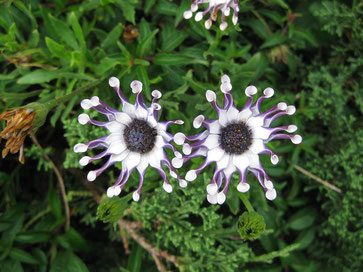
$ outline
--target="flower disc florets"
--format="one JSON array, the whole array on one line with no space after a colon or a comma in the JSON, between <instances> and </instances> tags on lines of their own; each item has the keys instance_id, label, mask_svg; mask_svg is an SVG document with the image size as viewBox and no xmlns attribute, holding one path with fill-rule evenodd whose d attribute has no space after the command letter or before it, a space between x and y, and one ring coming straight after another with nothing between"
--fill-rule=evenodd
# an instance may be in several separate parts
<instances>
[{"instance_id":1,"label":"flower disc florets","mask_svg":"<svg viewBox=\"0 0 363 272\"><path fill-rule=\"evenodd\" d=\"M210 16L208 20L206 20L204 25L206 29L210 29L212 22L217 20L218 16L218 11L220 10L222 14L220 28L223 32L227 27L228 25L226 21L226 16L228 17L231 13L231 9L233 9L232 21L235 26L238 21L238 15L239 9L238 0L195 0L192 4L190 9L184 12L184 18L189 19L192 17L194 12L198 10L200 5L204 4L208 4L207 8L203 11L196 12L195 19L197 21L201 21L204 16L210 11Z\"/></svg>"},{"instance_id":2,"label":"flower disc florets","mask_svg":"<svg viewBox=\"0 0 363 272\"><path fill-rule=\"evenodd\" d=\"M126 183L130 175L136 167L140 175L140 180L138 188L133 194L133 198L136 202L139 200L146 170L149 165L156 169L160 174L164 181L163 187L168 193L172 192L172 187L162 166L166 166L169 170L171 176L178 179L181 187L186 187L186 182L177 173L168 158L164 148L168 148L174 151L175 156L181 158L181 154L169 143L174 140L174 136L166 131L171 124L183 124L183 120L175 120L164 122L158 122L158 112L162 107L156 102L162 95L160 91L156 90L152 92L153 99L150 107L147 107L141 94L142 88L142 82L134 80L131 84L132 92L136 94L135 104L131 104L125 97L121 91L119 86L120 84L117 78L111 77L109 81L110 86L115 89L121 101L122 107L122 112L108 106L95 96L90 99L85 99L80 103L83 109L93 109L103 114L108 118L108 122L102 122L93 120L85 113L79 115L78 120L83 125L89 123L106 128L110 133L109 135L86 143L80 143L74 146L74 152L84 152L88 149L98 148L101 147L107 149L93 157L85 156L80 160L80 164L84 166L91 162L106 156L110 156L105 165L98 169L88 172L87 179L92 182L105 170L116 162L122 162L122 167L120 175L116 183L107 190L108 197L116 196L120 194Z\"/></svg>"},{"instance_id":3,"label":"flower disc florets","mask_svg":"<svg viewBox=\"0 0 363 272\"><path fill-rule=\"evenodd\" d=\"M207 119L202 115L197 116L193 122L193 127L198 128L202 125L208 129L201 133L191 136L187 136L181 133L175 134L175 142L183 146L183 152L187 155L182 158L173 158L172 163L177 169L187 161L196 157L207 157L198 169L188 171L185 178L188 182L196 179L198 174L211 163L216 162L216 168L211 182L207 187L207 200L213 204L221 204L225 202L228 189L233 173L237 170L240 175L240 180L236 190L244 193L249 190L250 186L247 182L247 170L251 171L257 178L265 191L266 198L272 200L276 198L276 192L272 182L260 163L259 154L269 154L272 164L277 164L280 159L265 144L276 139L289 139L295 144L300 144L303 138L299 135L280 134L281 130L292 134L298 127L294 125L274 127L269 127L275 119L283 115L291 115L295 113L295 107L282 102L262 113L260 107L263 100L273 96L274 92L272 88L265 89L262 94L253 105L253 97L257 92L257 88L253 86L246 87L245 93L248 98L243 109L238 110L234 104L233 98L230 92L232 87L229 77L225 74L221 79L222 83L220 88L224 95L223 108L217 102L216 94L209 89L206 93L206 98L214 107L218 115L218 119L214 120ZM194 141L192 144L186 143L185 140ZM222 189L223 180L224 184Z\"/></svg>"}]
</instances>

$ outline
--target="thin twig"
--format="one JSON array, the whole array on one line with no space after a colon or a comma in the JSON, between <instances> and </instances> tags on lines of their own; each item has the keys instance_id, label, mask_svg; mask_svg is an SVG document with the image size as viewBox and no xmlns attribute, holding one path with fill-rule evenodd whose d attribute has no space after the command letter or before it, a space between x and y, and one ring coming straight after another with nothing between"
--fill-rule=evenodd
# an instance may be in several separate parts
<instances>
[{"instance_id":1,"label":"thin twig","mask_svg":"<svg viewBox=\"0 0 363 272\"><path fill-rule=\"evenodd\" d=\"M294 165L294 168L305 175L309 177L317 182L322 184L339 193L343 192L342 191L341 189L333 185L328 182L321 179L308 171L297 165Z\"/></svg>"},{"instance_id":2,"label":"thin twig","mask_svg":"<svg viewBox=\"0 0 363 272\"><path fill-rule=\"evenodd\" d=\"M151 253L152 256L156 264L157 268L160 272L167 272L167 270L163 263L162 262L156 254Z\"/></svg>"},{"instance_id":3,"label":"thin twig","mask_svg":"<svg viewBox=\"0 0 363 272\"><path fill-rule=\"evenodd\" d=\"M43 155L44 159L48 161L51 165L53 170L54 171L58 181L60 189L61 189L61 193L64 205L65 212L66 216L65 228L66 232L70 227L70 211L68 203L67 198L66 192L63 179L59 170L55 164L47 154L43 153ZM43 150L42 146L41 146L36 137L33 133L30 136L35 145L41 150Z\"/></svg>"}]
</instances>

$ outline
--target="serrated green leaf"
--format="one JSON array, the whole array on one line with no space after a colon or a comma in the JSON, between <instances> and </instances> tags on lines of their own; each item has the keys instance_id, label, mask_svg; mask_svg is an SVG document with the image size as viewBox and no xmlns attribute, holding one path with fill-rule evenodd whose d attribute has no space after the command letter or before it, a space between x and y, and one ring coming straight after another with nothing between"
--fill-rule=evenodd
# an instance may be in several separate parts
<instances>
[{"instance_id":1,"label":"serrated green leaf","mask_svg":"<svg viewBox=\"0 0 363 272\"><path fill-rule=\"evenodd\" d=\"M282 36L280 31L277 32L267 38L265 42L262 44L261 49L262 49L266 48L271 47L285 43L287 39L286 36Z\"/></svg>"},{"instance_id":2,"label":"serrated green leaf","mask_svg":"<svg viewBox=\"0 0 363 272\"><path fill-rule=\"evenodd\" d=\"M63 41L69 46L75 50L79 50L80 48L78 43L74 34L65 22L54 17L49 14L49 20L51 23L55 31L51 32L53 33L62 41Z\"/></svg>"},{"instance_id":3,"label":"serrated green leaf","mask_svg":"<svg viewBox=\"0 0 363 272\"><path fill-rule=\"evenodd\" d=\"M114 197L112 198L105 198L103 199L98 207L97 212L97 218L101 220L106 223L115 223L122 217L124 212L128 205L127 204L127 198L124 198Z\"/></svg>"},{"instance_id":4,"label":"serrated green leaf","mask_svg":"<svg viewBox=\"0 0 363 272\"><path fill-rule=\"evenodd\" d=\"M116 45L116 43L120 37L122 33L123 29L123 25L120 23L115 26L103 41L101 45L101 47L107 49L108 47Z\"/></svg>"},{"instance_id":5,"label":"serrated green leaf","mask_svg":"<svg viewBox=\"0 0 363 272\"><path fill-rule=\"evenodd\" d=\"M123 12L123 15L127 21L131 22L134 26L136 24L135 21L135 8L134 4L133 4L128 0L116 0L116 4L119 5Z\"/></svg>"},{"instance_id":6,"label":"serrated green leaf","mask_svg":"<svg viewBox=\"0 0 363 272\"><path fill-rule=\"evenodd\" d=\"M155 30L144 38L140 43L137 48L137 53L138 57L143 58L148 53L149 53L151 46L151 44L155 36L159 31L159 29L155 29Z\"/></svg>"},{"instance_id":7,"label":"serrated green leaf","mask_svg":"<svg viewBox=\"0 0 363 272\"><path fill-rule=\"evenodd\" d=\"M52 55L57 57L60 58L65 58L66 60L67 56L65 51L65 47L56 42L50 38L48 37L45 38L46 44L47 46Z\"/></svg>"}]
</instances>

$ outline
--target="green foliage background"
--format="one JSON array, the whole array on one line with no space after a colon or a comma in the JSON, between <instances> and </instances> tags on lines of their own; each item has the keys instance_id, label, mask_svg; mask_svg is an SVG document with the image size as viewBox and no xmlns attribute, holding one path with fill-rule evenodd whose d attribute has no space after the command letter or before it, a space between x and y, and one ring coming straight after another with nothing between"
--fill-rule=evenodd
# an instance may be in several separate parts
<instances>
[{"instance_id":1,"label":"green foliage background","mask_svg":"<svg viewBox=\"0 0 363 272\"><path fill-rule=\"evenodd\" d=\"M190 8L190 1L142 0L30 1L2 1L0 5L0 112L35 101L44 102L71 93L95 79L104 79L101 84L59 105L48 114L47 123L37 131L37 137L43 148L39 149L30 139L26 140L26 165L18 165L17 156L11 155L0 161L0 271L157 271L153 258L140 244L128 237L131 253L126 255L116 222L120 219L143 223L138 233L152 245L178 257L181 264L164 263L171 271L361 271L363 260L363 124L362 120L363 104L362 48L363 40L362 1L320 1L248 0L240 1L239 26L230 25L224 33L220 31L217 23L207 32L202 23L183 19L183 12ZM297 147L286 141L272 143L271 147L280 157L280 163L273 167L266 156L261 158L278 191L278 198L272 202L266 200L257 180L249 176L251 190L246 195L255 209L265 219L266 231L255 241L240 240L237 227L238 217L246 210L236 189L231 187L226 203L221 206L207 205L205 187L211 178L213 169L209 168L185 189L179 189L175 181L173 194L164 193L157 171L147 170L145 187L138 203L131 202L131 195L137 184L138 176L133 174L120 198L103 198L99 207L94 198L95 192L102 195L118 174L120 164L105 172L90 185L86 180L87 171L100 167L102 161L84 169L77 164L81 156L72 152L72 147L77 143L104 136L105 130L78 124L76 116L83 111L79 106L80 100L96 95L112 107L121 108L117 96L107 83L109 76L120 77L122 91L133 100L129 85L134 78L143 82L145 99L150 102L152 89L163 91L161 120L180 118L185 120L184 131L188 134L196 133L191 125L193 118L201 113L211 118L216 116L204 95L207 89L218 91L220 76L225 73L231 77L234 98L240 108L246 100L243 90L249 83L257 86L260 92L269 85L275 89L275 96L263 105L264 109L283 100L298 107L294 117L281 118L281 124L297 124L304 141ZM71 227L66 229L62 199L52 165L44 159L44 154L49 155L60 170L65 183L71 214ZM341 188L340 194L320 184L298 171L296 165ZM141 34L128 44L124 37L125 26L132 24ZM188 168L200 164L197 158L180 171L183 177ZM170 131L176 133L181 129L175 125ZM88 111L91 116L99 118L98 114Z\"/></svg>"}]
</instances>

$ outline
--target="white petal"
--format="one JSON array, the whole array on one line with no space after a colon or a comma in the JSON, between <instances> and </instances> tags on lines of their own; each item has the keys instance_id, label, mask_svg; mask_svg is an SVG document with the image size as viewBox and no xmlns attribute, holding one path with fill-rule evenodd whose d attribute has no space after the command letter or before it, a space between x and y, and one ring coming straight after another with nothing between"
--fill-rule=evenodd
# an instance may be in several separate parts
<instances>
[{"instance_id":1,"label":"white petal","mask_svg":"<svg viewBox=\"0 0 363 272\"><path fill-rule=\"evenodd\" d=\"M220 144L220 135L212 134L210 135L206 138L206 139L203 144L204 145L210 150L211 150L219 146Z\"/></svg>"},{"instance_id":2,"label":"white petal","mask_svg":"<svg viewBox=\"0 0 363 272\"><path fill-rule=\"evenodd\" d=\"M137 166L139 164L140 160L140 153L134 152L130 152L123 162L128 170L130 170Z\"/></svg>"},{"instance_id":3,"label":"white petal","mask_svg":"<svg viewBox=\"0 0 363 272\"><path fill-rule=\"evenodd\" d=\"M126 113L122 112L119 112L115 114L115 117L117 121L125 125L127 125L131 123L132 121L131 117Z\"/></svg>"},{"instance_id":4,"label":"white petal","mask_svg":"<svg viewBox=\"0 0 363 272\"><path fill-rule=\"evenodd\" d=\"M246 124L251 128L258 127L262 127L264 124L264 119L261 117L251 117L247 120Z\"/></svg>"},{"instance_id":5,"label":"white petal","mask_svg":"<svg viewBox=\"0 0 363 272\"><path fill-rule=\"evenodd\" d=\"M136 110L134 105L130 103L126 102L123 104L122 111L127 114L132 118L135 118L136 116L135 112Z\"/></svg>"},{"instance_id":6,"label":"white petal","mask_svg":"<svg viewBox=\"0 0 363 272\"><path fill-rule=\"evenodd\" d=\"M224 74L221 78L221 82L224 83L230 83L230 79L228 75Z\"/></svg>"},{"instance_id":7,"label":"white petal","mask_svg":"<svg viewBox=\"0 0 363 272\"><path fill-rule=\"evenodd\" d=\"M197 177L196 170L189 170L186 175L185 178L187 181L194 181Z\"/></svg>"},{"instance_id":8,"label":"white petal","mask_svg":"<svg viewBox=\"0 0 363 272\"><path fill-rule=\"evenodd\" d=\"M264 145L263 140L259 139L253 139L252 142L251 146L247 148L251 151L256 154L259 154L265 150L265 146Z\"/></svg>"},{"instance_id":9,"label":"white petal","mask_svg":"<svg viewBox=\"0 0 363 272\"><path fill-rule=\"evenodd\" d=\"M191 6L191 10L192 12L196 12L198 9L198 4L194 4L194 2Z\"/></svg>"},{"instance_id":10,"label":"white petal","mask_svg":"<svg viewBox=\"0 0 363 272\"><path fill-rule=\"evenodd\" d=\"M274 188L272 181L268 180L265 180L264 183L265 187L270 190Z\"/></svg>"},{"instance_id":11,"label":"white petal","mask_svg":"<svg viewBox=\"0 0 363 272\"><path fill-rule=\"evenodd\" d=\"M187 155L191 154L192 150L191 146L187 143L184 143L183 146L182 150L185 155Z\"/></svg>"},{"instance_id":12,"label":"white petal","mask_svg":"<svg viewBox=\"0 0 363 272\"><path fill-rule=\"evenodd\" d=\"M191 10L186 10L188 11L185 11L183 15L185 19L190 19L191 18L193 14Z\"/></svg>"},{"instance_id":13,"label":"white petal","mask_svg":"<svg viewBox=\"0 0 363 272\"><path fill-rule=\"evenodd\" d=\"M96 106L100 105L100 100L98 96L93 96L90 100L92 104L92 106L96 107Z\"/></svg>"},{"instance_id":14,"label":"white petal","mask_svg":"<svg viewBox=\"0 0 363 272\"><path fill-rule=\"evenodd\" d=\"M244 110L240 112L239 111L238 118L237 116L238 121L243 122L247 122L247 121L251 116L252 115L252 111L250 109L246 109Z\"/></svg>"},{"instance_id":15,"label":"white petal","mask_svg":"<svg viewBox=\"0 0 363 272\"><path fill-rule=\"evenodd\" d=\"M268 139L271 133L271 131L265 128L261 127L254 127L250 130L252 130L252 134L253 138L263 139L264 140Z\"/></svg>"},{"instance_id":16,"label":"white petal","mask_svg":"<svg viewBox=\"0 0 363 272\"><path fill-rule=\"evenodd\" d=\"M216 96L215 92L211 91L212 90L207 90L206 93L206 98L208 102L216 101Z\"/></svg>"},{"instance_id":17,"label":"white petal","mask_svg":"<svg viewBox=\"0 0 363 272\"><path fill-rule=\"evenodd\" d=\"M203 115L200 115L196 117L193 121L193 127L195 128L199 128L202 124L205 118Z\"/></svg>"},{"instance_id":18,"label":"white petal","mask_svg":"<svg viewBox=\"0 0 363 272\"><path fill-rule=\"evenodd\" d=\"M245 92L246 96L250 97L257 93L257 91L258 91L256 87L251 85L252 86L248 86L245 90Z\"/></svg>"},{"instance_id":19,"label":"white petal","mask_svg":"<svg viewBox=\"0 0 363 272\"><path fill-rule=\"evenodd\" d=\"M295 106L288 106L286 110L287 114L289 115L293 115L296 111L296 110Z\"/></svg>"},{"instance_id":20,"label":"white petal","mask_svg":"<svg viewBox=\"0 0 363 272\"><path fill-rule=\"evenodd\" d=\"M206 189L208 194L211 195L215 195L217 193L218 189L218 187L216 183L212 183L208 185L207 185Z\"/></svg>"},{"instance_id":21,"label":"white petal","mask_svg":"<svg viewBox=\"0 0 363 272\"><path fill-rule=\"evenodd\" d=\"M245 193L245 192L249 191L250 187L250 185L249 184L244 182L240 182L237 187L237 190L240 192Z\"/></svg>"},{"instance_id":22,"label":"white petal","mask_svg":"<svg viewBox=\"0 0 363 272\"><path fill-rule=\"evenodd\" d=\"M171 136L164 131L162 130L158 130L158 135L162 136L166 142L169 142L173 139L172 136Z\"/></svg>"},{"instance_id":23,"label":"white petal","mask_svg":"<svg viewBox=\"0 0 363 272\"><path fill-rule=\"evenodd\" d=\"M152 151L147 154L149 163L152 167L156 168L160 168L161 166L161 160L162 160L164 155L163 153L163 149L153 149Z\"/></svg>"},{"instance_id":24,"label":"white petal","mask_svg":"<svg viewBox=\"0 0 363 272\"><path fill-rule=\"evenodd\" d=\"M138 165L137 164L137 169L140 173L144 173L149 164L148 156L146 155L141 155L140 161Z\"/></svg>"},{"instance_id":25,"label":"white petal","mask_svg":"<svg viewBox=\"0 0 363 272\"><path fill-rule=\"evenodd\" d=\"M219 147L217 147L213 149L208 151L207 156L207 160L210 161L218 161L222 158L225 153L224 150Z\"/></svg>"},{"instance_id":26,"label":"white petal","mask_svg":"<svg viewBox=\"0 0 363 272\"><path fill-rule=\"evenodd\" d=\"M177 169L182 167L183 163L183 159L180 158L176 158L176 157L172 159L172 164L176 169L177 167Z\"/></svg>"},{"instance_id":27,"label":"white petal","mask_svg":"<svg viewBox=\"0 0 363 272\"><path fill-rule=\"evenodd\" d=\"M79 143L75 145L73 149L75 153L81 153L87 151L88 147L88 146L82 143Z\"/></svg>"},{"instance_id":28,"label":"white petal","mask_svg":"<svg viewBox=\"0 0 363 272\"><path fill-rule=\"evenodd\" d=\"M220 204L220 205L224 203L226 199L226 195L222 192L220 192L219 194L218 192L217 199L218 204Z\"/></svg>"},{"instance_id":29,"label":"white petal","mask_svg":"<svg viewBox=\"0 0 363 272\"><path fill-rule=\"evenodd\" d=\"M158 148L163 148L165 143L164 138L162 136L158 135L155 137L155 146Z\"/></svg>"},{"instance_id":30,"label":"white petal","mask_svg":"<svg viewBox=\"0 0 363 272\"><path fill-rule=\"evenodd\" d=\"M212 134L220 134L221 130L221 126L219 122L217 121L219 120L216 120L211 123L208 123L209 128L209 132Z\"/></svg>"},{"instance_id":31,"label":"white petal","mask_svg":"<svg viewBox=\"0 0 363 272\"><path fill-rule=\"evenodd\" d=\"M233 24L236 25L238 21L238 16L233 15L232 20Z\"/></svg>"},{"instance_id":32,"label":"white petal","mask_svg":"<svg viewBox=\"0 0 363 272\"><path fill-rule=\"evenodd\" d=\"M112 133L120 133L125 127L126 126L117 121L111 121L106 124L106 128Z\"/></svg>"},{"instance_id":33,"label":"white petal","mask_svg":"<svg viewBox=\"0 0 363 272\"><path fill-rule=\"evenodd\" d=\"M221 110L219 114L219 118L218 120L220 124L222 127L226 127L228 124L228 120L227 111L225 110Z\"/></svg>"},{"instance_id":34,"label":"white petal","mask_svg":"<svg viewBox=\"0 0 363 272\"><path fill-rule=\"evenodd\" d=\"M86 166L89 162L91 158L92 157L86 156L85 156L81 158L79 162L80 165L82 166Z\"/></svg>"},{"instance_id":35,"label":"white petal","mask_svg":"<svg viewBox=\"0 0 363 272\"><path fill-rule=\"evenodd\" d=\"M109 198L113 197L114 195L114 187L110 187L107 189L107 193L106 193Z\"/></svg>"},{"instance_id":36,"label":"white petal","mask_svg":"<svg viewBox=\"0 0 363 272\"><path fill-rule=\"evenodd\" d=\"M90 171L87 176L87 180L90 181L94 181L96 178L96 172L94 171Z\"/></svg>"},{"instance_id":37,"label":"white petal","mask_svg":"<svg viewBox=\"0 0 363 272\"><path fill-rule=\"evenodd\" d=\"M142 106L138 106L136 109L136 115L138 119L147 120L148 114L148 113L147 109L143 108Z\"/></svg>"},{"instance_id":38,"label":"white petal","mask_svg":"<svg viewBox=\"0 0 363 272\"><path fill-rule=\"evenodd\" d=\"M238 109L237 109L233 106L232 106L228 109L227 113L227 117L230 124L231 123L237 120L238 118L239 113Z\"/></svg>"},{"instance_id":39,"label":"white petal","mask_svg":"<svg viewBox=\"0 0 363 272\"><path fill-rule=\"evenodd\" d=\"M187 186L187 182L186 181L182 179L182 180L179 181L179 186L183 188L186 188Z\"/></svg>"},{"instance_id":40,"label":"white petal","mask_svg":"<svg viewBox=\"0 0 363 272\"><path fill-rule=\"evenodd\" d=\"M289 125L286 131L290 133L291 133L295 132L298 128L296 125Z\"/></svg>"},{"instance_id":41,"label":"white petal","mask_svg":"<svg viewBox=\"0 0 363 272\"><path fill-rule=\"evenodd\" d=\"M212 20L209 19L205 21L204 25L206 29L210 29L210 28L212 24Z\"/></svg>"},{"instance_id":42,"label":"white petal","mask_svg":"<svg viewBox=\"0 0 363 272\"><path fill-rule=\"evenodd\" d=\"M121 129L120 133L111 133L105 140L105 142L109 145L115 142L119 142L124 143L123 131Z\"/></svg>"},{"instance_id":43,"label":"white petal","mask_svg":"<svg viewBox=\"0 0 363 272\"><path fill-rule=\"evenodd\" d=\"M158 90L153 90L151 94L154 98L158 99L162 97L162 93Z\"/></svg>"},{"instance_id":44,"label":"white petal","mask_svg":"<svg viewBox=\"0 0 363 272\"><path fill-rule=\"evenodd\" d=\"M181 159L182 158L182 154L178 151L174 151L175 158L176 157Z\"/></svg>"},{"instance_id":45,"label":"white petal","mask_svg":"<svg viewBox=\"0 0 363 272\"><path fill-rule=\"evenodd\" d=\"M203 12L200 12L196 13L195 17L195 21L199 21L202 20L203 16Z\"/></svg>"},{"instance_id":46,"label":"white petal","mask_svg":"<svg viewBox=\"0 0 363 272\"><path fill-rule=\"evenodd\" d=\"M211 204L217 204L217 194L212 195L208 194L207 195L207 201Z\"/></svg>"},{"instance_id":47,"label":"white petal","mask_svg":"<svg viewBox=\"0 0 363 272\"><path fill-rule=\"evenodd\" d=\"M291 139L292 143L296 144L300 144L302 141L302 137L300 135L296 135Z\"/></svg>"},{"instance_id":48,"label":"white petal","mask_svg":"<svg viewBox=\"0 0 363 272\"><path fill-rule=\"evenodd\" d=\"M283 111L287 109L287 104L285 102L281 102L277 104L278 109Z\"/></svg>"},{"instance_id":49,"label":"white petal","mask_svg":"<svg viewBox=\"0 0 363 272\"><path fill-rule=\"evenodd\" d=\"M220 30L223 31L227 28L228 25L227 22L223 22L220 26Z\"/></svg>"},{"instance_id":50,"label":"white petal","mask_svg":"<svg viewBox=\"0 0 363 272\"><path fill-rule=\"evenodd\" d=\"M267 190L265 194L266 198L269 200L274 200L276 198L277 194L275 189L269 189L271 190Z\"/></svg>"},{"instance_id":51,"label":"white petal","mask_svg":"<svg viewBox=\"0 0 363 272\"><path fill-rule=\"evenodd\" d=\"M118 186L114 187L114 196L118 196L121 192L121 186Z\"/></svg>"},{"instance_id":52,"label":"white petal","mask_svg":"<svg viewBox=\"0 0 363 272\"><path fill-rule=\"evenodd\" d=\"M147 120L148 124L153 128L157 126L158 124L157 119L156 121L153 115L148 115Z\"/></svg>"},{"instance_id":53,"label":"white petal","mask_svg":"<svg viewBox=\"0 0 363 272\"><path fill-rule=\"evenodd\" d=\"M130 152L128 149L125 149L122 153L118 154L111 155L110 157L111 161L123 161L127 156Z\"/></svg>"},{"instance_id":54,"label":"white petal","mask_svg":"<svg viewBox=\"0 0 363 272\"><path fill-rule=\"evenodd\" d=\"M82 108L86 110L91 108L92 106L92 102L88 99L83 99L80 104Z\"/></svg>"},{"instance_id":55,"label":"white petal","mask_svg":"<svg viewBox=\"0 0 363 272\"><path fill-rule=\"evenodd\" d=\"M133 196L132 196L134 201L137 202L139 201L140 197L140 196L136 190L133 194Z\"/></svg>"},{"instance_id":56,"label":"white petal","mask_svg":"<svg viewBox=\"0 0 363 272\"><path fill-rule=\"evenodd\" d=\"M165 182L163 184L163 188L167 193L171 193L173 190L171 185Z\"/></svg>"},{"instance_id":57,"label":"white petal","mask_svg":"<svg viewBox=\"0 0 363 272\"><path fill-rule=\"evenodd\" d=\"M171 172L169 172L172 177L174 178L178 178L177 173L171 170L169 171Z\"/></svg>"},{"instance_id":58,"label":"white petal","mask_svg":"<svg viewBox=\"0 0 363 272\"><path fill-rule=\"evenodd\" d=\"M254 168L259 168L260 166L259 156L256 154L250 151L248 151L244 153L248 156L249 162L249 167Z\"/></svg>"},{"instance_id":59,"label":"white petal","mask_svg":"<svg viewBox=\"0 0 363 272\"><path fill-rule=\"evenodd\" d=\"M139 80L135 80L131 82L130 87L132 88L132 92L136 94L136 93L140 93L142 90L142 82L138 81Z\"/></svg>"},{"instance_id":60,"label":"white petal","mask_svg":"<svg viewBox=\"0 0 363 272\"><path fill-rule=\"evenodd\" d=\"M182 145L184 143L186 136L182 133L179 132L175 134L174 137L174 142L178 145Z\"/></svg>"},{"instance_id":61,"label":"white petal","mask_svg":"<svg viewBox=\"0 0 363 272\"><path fill-rule=\"evenodd\" d=\"M110 86L115 88L119 88L120 83L119 79L115 77L111 77L109 80L109 84Z\"/></svg>"},{"instance_id":62,"label":"white petal","mask_svg":"<svg viewBox=\"0 0 363 272\"><path fill-rule=\"evenodd\" d=\"M231 156L230 154L226 153L225 153L221 159L216 162L216 164L219 170L220 169L226 169L229 165L230 160Z\"/></svg>"},{"instance_id":63,"label":"white petal","mask_svg":"<svg viewBox=\"0 0 363 272\"><path fill-rule=\"evenodd\" d=\"M269 87L267 88L263 91L263 92L266 98L269 98L273 96L274 94L274 89L270 87Z\"/></svg>"},{"instance_id":64,"label":"white petal","mask_svg":"<svg viewBox=\"0 0 363 272\"><path fill-rule=\"evenodd\" d=\"M158 111L162 109L160 108L162 108L160 104L154 102L154 103L151 104L151 105L153 109L154 110Z\"/></svg>"},{"instance_id":65,"label":"white petal","mask_svg":"<svg viewBox=\"0 0 363 272\"><path fill-rule=\"evenodd\" d=\"M233 158L233 163L242 173L249 165L249 161L248 156L244 153L239 155L234 155Z\"/></svg>"},{"instance_id":66,"label":"white petal","mask_svg":"<svg viewBox=\"0 0 363 272\"><path fill-rule=\"evenodd\" d=\"M279 157L278 156L274 154L274 156L273 154L270 158L272 164L275 165L279 162Z\"/></svg>"},{"instance_id":67,"label":"white petal","mask_svg":"<svg viewBox=\"0 0 363 272\"><path fill-rule=\"evenodd\" d=\"M89 118L88 114L83 113L79 115L78 118L78 122L83 125L87 124L90 120L90 116Z\"/></svg>"}]
</instances>

